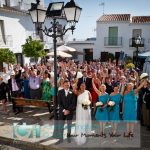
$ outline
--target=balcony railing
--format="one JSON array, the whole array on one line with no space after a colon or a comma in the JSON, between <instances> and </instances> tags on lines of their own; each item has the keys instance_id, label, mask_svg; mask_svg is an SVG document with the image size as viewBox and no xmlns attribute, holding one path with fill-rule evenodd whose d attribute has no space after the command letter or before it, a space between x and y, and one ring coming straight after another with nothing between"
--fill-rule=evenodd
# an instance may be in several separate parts
<instances>
[{"instance_id":1,"label":"balcony railing","mask_svg":"<svg viewBox=\"0 0 150 150\"><path fill-rule=\"evenodd\" d=\"M136 38L134 37L130 39L129 40L129 46L132 47L137 47L136 41L135 43ZM138 44L138 47L144 47L144 40L145 39L141 38L141 42L142 43Z\"/></svg>"},{"instance_id":2,"label":"balcony railing","mask_svg":"<svg viewBox=\"0 0 150 150\"><path fill-rule=\"evenodd\" d=\"M122 37L104 37L104 46L122 46Z\"/></svg>"},{"instance_id":3,"label":"balcony railing","mask_svg":"<svg viewBox=\"0 0 150 150\"><path fill-rule=\"evenodd\" d=\"M6 47L4 46L11 47L13 44L13 40L12 35L0 35L0 46L3 47L3 46Z\"/></svg>"}]
</instances>

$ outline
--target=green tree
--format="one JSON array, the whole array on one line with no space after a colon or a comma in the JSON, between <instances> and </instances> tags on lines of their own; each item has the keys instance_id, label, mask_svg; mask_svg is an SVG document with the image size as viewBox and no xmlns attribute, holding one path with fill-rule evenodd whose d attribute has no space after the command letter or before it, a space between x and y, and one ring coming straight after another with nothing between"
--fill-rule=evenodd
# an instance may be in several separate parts
<instances>
[{"instance_id":1,"label":"green tree","mask_svg":"<svg viewBox=\"0 0 150 150\"><path fill-rule=\"evenodd\" d=\"M113 53L108 53L108 59L111 59L112 62L115 58Z\"/></svg>"},{"instance_id":2,"label":"green tree","mask_svg":"<svg viewBox=\"0 0 150 150\"><path fill-rule=\"evenodd\" d=\"M128 56L126 56L125 61L126 64L131 63L133 63L133 61L132 57Z\"/></svg>"},{"instance_id":3,"label":"green tree","mask_svg":"<svg viewBox=\"0 0 150 150\"><path fill-rule=\"evenodd\" d=\"M8 64L11 63L12 64L16 63L16 59L15 54L11 51L9 50L11 49L5 48L0 48L0 64L2 64L4 62Z\"/></svg>"},{"instance_id":4,"label":"green tree","mask_svg":"<svg viewBox=\"0 0 150 150\"><path fill-rule=\"evenodd\" d=\"M22 52L26 57L34 57L36 61L37 60L38 60L39 57L44 57L46 54L44 50L44 45L38 40L33 40L31 36L28 36L30 37L26 39L26 43L23 45L22 46L23 49Z\"/></svg>"}]
</instances>

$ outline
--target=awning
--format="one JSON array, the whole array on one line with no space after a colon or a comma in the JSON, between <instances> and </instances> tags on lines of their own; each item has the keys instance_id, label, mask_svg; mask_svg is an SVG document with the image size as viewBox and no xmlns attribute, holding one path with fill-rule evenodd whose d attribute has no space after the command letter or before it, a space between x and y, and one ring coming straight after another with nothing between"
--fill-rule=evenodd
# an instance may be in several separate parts
<instances>
[{"instance_id":1,"label":"awning","mask_svg":"<svg viewBox=\"0 0 150 150\"><path fill-rule=\"evenodd\" d=\"M138 57L143 57L144 58L150 56L150 51L146 51L148 52L140 53L139 52Z\"/></svg>"},{"instance_id":2,"label":"awning","mask_svg":"<svg viewBox=\"0 0 150 150\"><path fill-rule=\"evenodd\" d=\"M64 58L68 58L72 57L72 55L61 51L57 51L57 56L63 57ZM46 55L48 56L54 56L54 52L51 52Z\"/></svg>"}]
</instances>

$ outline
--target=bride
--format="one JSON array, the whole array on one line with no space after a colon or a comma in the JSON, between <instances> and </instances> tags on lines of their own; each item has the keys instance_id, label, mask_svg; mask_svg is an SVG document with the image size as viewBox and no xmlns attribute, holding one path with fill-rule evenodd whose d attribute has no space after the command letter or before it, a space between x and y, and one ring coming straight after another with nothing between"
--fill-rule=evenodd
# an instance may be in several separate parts
<instances>
[{"instance_id":1,"label":"bride","mask_svg":"<svg viewBox=\"0 0 150 150\"><path fill-rule=\"evenodd\" d=\"M86 87L84 83L83 82L80 86L80 87L79 91L78 91L74 89L74 91L77 96L77 100L76 115L76 119L75 132L75 136L76 134L75 140L77 144L77 145L81 145L86 143L87 138L86 138L91 132L91 116L90 101L92 100L91 95L89 91L85 90ZM88 100L88 104L86 105L84 105L84 104L87 103Z\"/></svg>"}]
</instances>

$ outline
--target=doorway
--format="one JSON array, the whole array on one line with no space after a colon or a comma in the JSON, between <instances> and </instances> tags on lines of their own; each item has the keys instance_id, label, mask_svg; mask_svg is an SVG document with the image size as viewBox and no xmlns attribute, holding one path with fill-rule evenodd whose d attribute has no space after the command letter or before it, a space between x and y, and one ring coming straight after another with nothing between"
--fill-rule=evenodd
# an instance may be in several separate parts
<instances>
[{"instance_id":1,"label":"doorway","mask_svg":"<svg viewBox=\"0 0 150 150\"><path fill-rule=\"evenodd\" d=\"M84 60L88 62L93 60L93 49L84 49L84 55L85 53Z\"/></svg>"}]
</instances>

